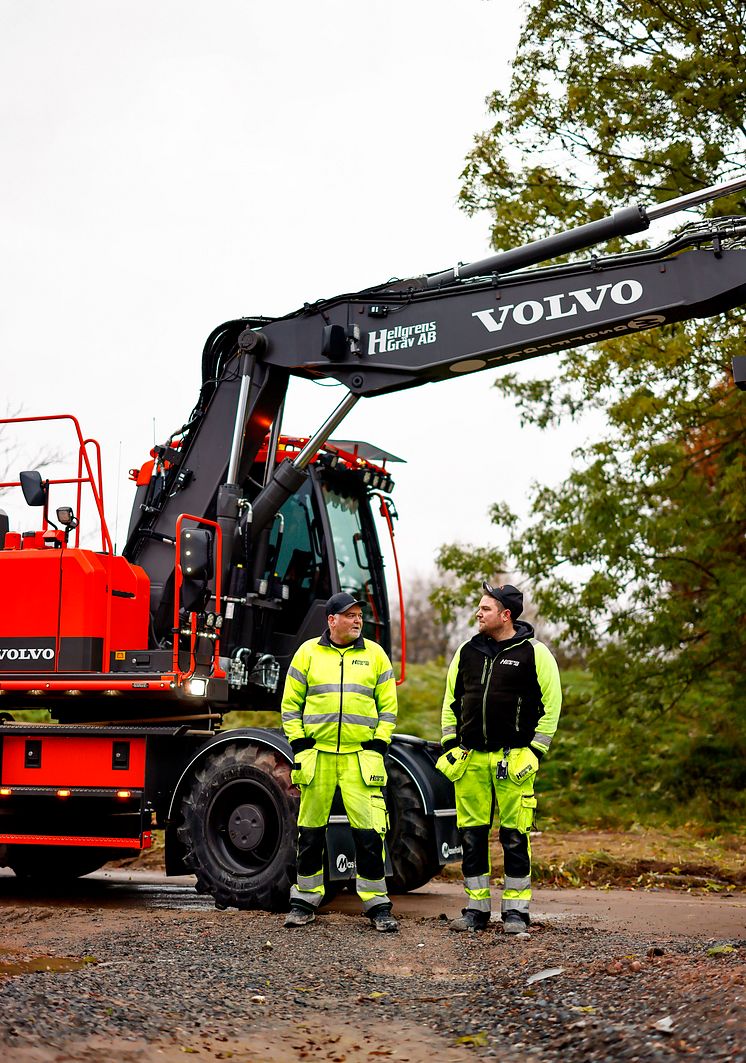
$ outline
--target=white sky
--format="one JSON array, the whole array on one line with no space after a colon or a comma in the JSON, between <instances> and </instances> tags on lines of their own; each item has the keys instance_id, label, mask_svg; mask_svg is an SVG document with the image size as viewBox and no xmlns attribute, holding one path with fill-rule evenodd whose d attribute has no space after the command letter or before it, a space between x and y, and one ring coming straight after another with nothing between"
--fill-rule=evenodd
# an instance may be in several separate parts
<instances>
[{"instance_id":1,"label":"white sky","mask_svg":"<svg viewBox=\"0 0 746 1063\"><path fill-rule=\"evenodd\" d=\"M489 220L466 218L456 207L460 172L474 135L488 124L484 97L506 83L521 19L517 9L501 0L375 0L260 3L256 0L0 0L0 215L2 220L0 340L6 403L30 414L72 412L103 446L110 526L114 526L119 474L119 545L123 543L132 495L126 471L147 459L155 425L159 441L185 421L198 395L202 344L217 323L246 314L280 314L322 297L483 257L488 253ZM490 386L494 371L359 403L336 435L373 442L408 459L408 466L395 466L399 553L405 573L429 571L436 549L443 541L497 541L486 515L491 501L505 499L524 512L531 481L555 482L569 471L569 454L585 434L576 427L548 434L519 430L517 414ZM289 399L284 427L291 433L310 434L343 393L303 383ZM519 371L547 373L548 360Z\"/></svg>"}]
</instances>

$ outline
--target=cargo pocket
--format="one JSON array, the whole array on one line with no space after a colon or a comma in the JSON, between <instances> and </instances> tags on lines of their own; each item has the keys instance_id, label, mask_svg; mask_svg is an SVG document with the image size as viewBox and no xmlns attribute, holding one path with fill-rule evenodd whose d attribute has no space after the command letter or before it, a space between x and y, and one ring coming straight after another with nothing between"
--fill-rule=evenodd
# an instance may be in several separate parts
<instances>
[{"instance_id":1,"label":"cargo pocket","mask_svg":"<svg viewBox=\"0 0 746 1063\"><path fill-rule=\"evenodd\" d=\"M537 806L537 800L535 796L523 794L520 799L521 803L518 828L523 833L528 834L533 824Z\"/></svg>"},{"instance_id":2,"label":"cargo pocket","mask_svg":"<svg viewBox=\"0 0 746 1063\"><path fill-rule=\"evenodd\" d=\"M304 786L310 784L314 776L316 766L318 750L314 748L310 748L301 751L295 755L295 761L291 775L291 782L298 786Z\"/></svg>"},{"instance_id":3,"label":"cargo pocket","mask_svg":"<svg viewBox=\"0 0 746 1063\"><path fill-rule=\"evenodd\" d=\"M471 757L471 750L465 750L457 746L442 754L436 763L436 769L446 776L450 781L454 782L460 779L464 775Z\"/></svg>"},{"instance_id":4,"label":"cargo pocket","mask_svg":"<svg viewBox=\"0 0 746 1063\"><path fill-rule=\"evenodd\" d=\"M365 785L369 787L381 787L385 785L387 780L387 774L384 765L384 760L383 755L373 750L358 750L357 755L361 773Z\"/></svg>"},{"instance_id":5,"label":"cargo pocket","mask_svg":"<svg viewBox=\"0 0 746 1063\"><path fill-rule=\"evenodd\" d=\"M520 785L538 772L539 759L528 746L511 749L508 755L508 776L516 785Z\"/></svg>"},{"instance_id":6,"label":"cargo pocket","mask_svg":"<svg viewBox=\"0 0 746 1063\"><path fill-rule=\"evenodd\" d=\"M370 794L371 808L371 828L382 836L385 836L389 828L389 819L387 807L382 794L380 792Z\"/></svg>"}]
</instances>

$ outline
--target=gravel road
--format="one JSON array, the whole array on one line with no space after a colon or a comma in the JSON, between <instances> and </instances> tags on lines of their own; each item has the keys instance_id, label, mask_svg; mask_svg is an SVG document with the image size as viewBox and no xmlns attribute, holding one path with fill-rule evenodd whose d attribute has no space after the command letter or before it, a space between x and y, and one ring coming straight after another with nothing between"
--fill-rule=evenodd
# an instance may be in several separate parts
<instances>
[{"instance_id":1,"label":"gravel road","mask_svg":"<svg viewBox=\"0 0 746 1063\"><path fill-rule=\"evenodd\" d=\"M378 935L346 900L307 929L284 931L281 917L265 913L222 912L185 906L177 889L145 904L106 902L91 889L57 903L40 898L25 904L6 889L0 895L0 1057L4 1063L182 1060L187 1053L206 1060L231 1059L238 1063L330 1060L339 1063L455 1061L496 1057L503 1061L670 1061L675 1057L746 1062L744 987L746 940L720 935L704 902L701 934L685 936L647 930L612 930L595 919L550 915L540 920L529 939L508 939L492 930L482 935L455 935L431 906L421 915L410 897L403 903L400 935ZM614 890L603 896L614 907Z\"/></svg>"}]
</instances>

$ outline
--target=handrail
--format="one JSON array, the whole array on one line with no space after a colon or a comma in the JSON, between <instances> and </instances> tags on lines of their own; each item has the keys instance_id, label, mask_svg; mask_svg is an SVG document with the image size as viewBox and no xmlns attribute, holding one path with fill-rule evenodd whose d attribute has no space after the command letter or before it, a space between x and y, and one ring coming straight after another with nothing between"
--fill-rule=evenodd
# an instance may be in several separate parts
<instances>
[{"instance_id":1,"label":"handrail","mask_svg":"<svg viewBox=\"0 0 746 1063\"><path fill-rule=\"evenodd\" d=\"M58 414L7 418L0 418L0 425L9 424L31 423L60 420L68 420L73 423L78 441L78 477L72 478L47 479L48 483L57 485L66 484L78 484L77 505L79 514L81 499L81 487L85 482L90 485L100 522L102 541L102 552L113 554L113 546L106 522L103 506L103 494L101 464L101 451L98 442L93 439L84 439L78 420L75 416L68 414ZM95 478L87 450L89 444L95 445L97 454L97 478ZM0 488L21 486L19 481L0 483ZM48 523L45 515L42 531L47 531ZM76 546L79 545L79 528L76 532ZM87 476L82 476L83 466L85 466Z\"/></svg>"},{"instance_id":2,"label":"handrail","mask_svg":"<svg viewBox=\"0 0 746 1063\"><path fill-rule=\"evenodd\" d=\"M180 630L179 613L180 592L183 581L180 552L180 532L183 521L191 521L198 525L208 526L216 530L215 583L215 611L220 614L222 542L222 530L216 522L190 514L183 513L177 518L175 532L174 618L173 667L179 686L194 674L194 648L196 641L196 614L192 612L190 623L190 670L184 673L179 667L179 636ZM213 656L213 675L217 678L225 678L225 672L221 669L219 661L220 637L219 629L216 633Z\"/></svg>"},{"instance_id":3,"label":"handrail","mask_svg":"<svg viewBox=\"0 0 746 1063\"><path fill-rule=\"evenodd\" d=\"M389 506L389 500L377 492L373 492L380 498L381 514L385 518L389 532L393 553L400 607L401 656L401 667L400 676L396 683L397 687L406 681L406 625L403 590L394 533L393 523Z\"/></svg>"}]
</instances>

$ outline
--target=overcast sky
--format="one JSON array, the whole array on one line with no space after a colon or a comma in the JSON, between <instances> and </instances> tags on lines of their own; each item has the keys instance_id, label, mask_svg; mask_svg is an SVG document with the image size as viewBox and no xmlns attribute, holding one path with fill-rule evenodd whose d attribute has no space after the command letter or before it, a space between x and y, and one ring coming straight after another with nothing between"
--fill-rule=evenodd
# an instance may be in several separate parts
<instances>
[{"instance_id":1,"label":"overcast sky","mask_svg":"<svg viewBox=\"0 0 746 1063\"><path fill-rule=\"evenodd\" d=\"M461 169L475 133L488 126L485 96L506 83L521 21L517 9L498 0L374 0L259 3L254 0L0 0L0 208L2 223L0 336L7 403L29 414L72 412L103 446L110 522L114 526L119 482L119 544L123 541L132 497L126 471L146 460L155 429L159 441L185 422L198 393L202 344L217 323L243 315L287 313L307 301L487 255L489 219L467 219L456 205ZM517 414L491 387L492 371L358 404L337 435L368 440L408 459L395 469L399 551L405 572L428 572L438 545L446 541L498 542L486 516L490 502L503 498L524 511L531 481L555 482L568 472L570 451L583 437L575 428L545 436L519 429ZM309 434L341 398L341 389L302 384L289 399L284 426L290 433ZM522 372L548 371L549 363L521 368Z\"/></svg>"}]
</instances>

